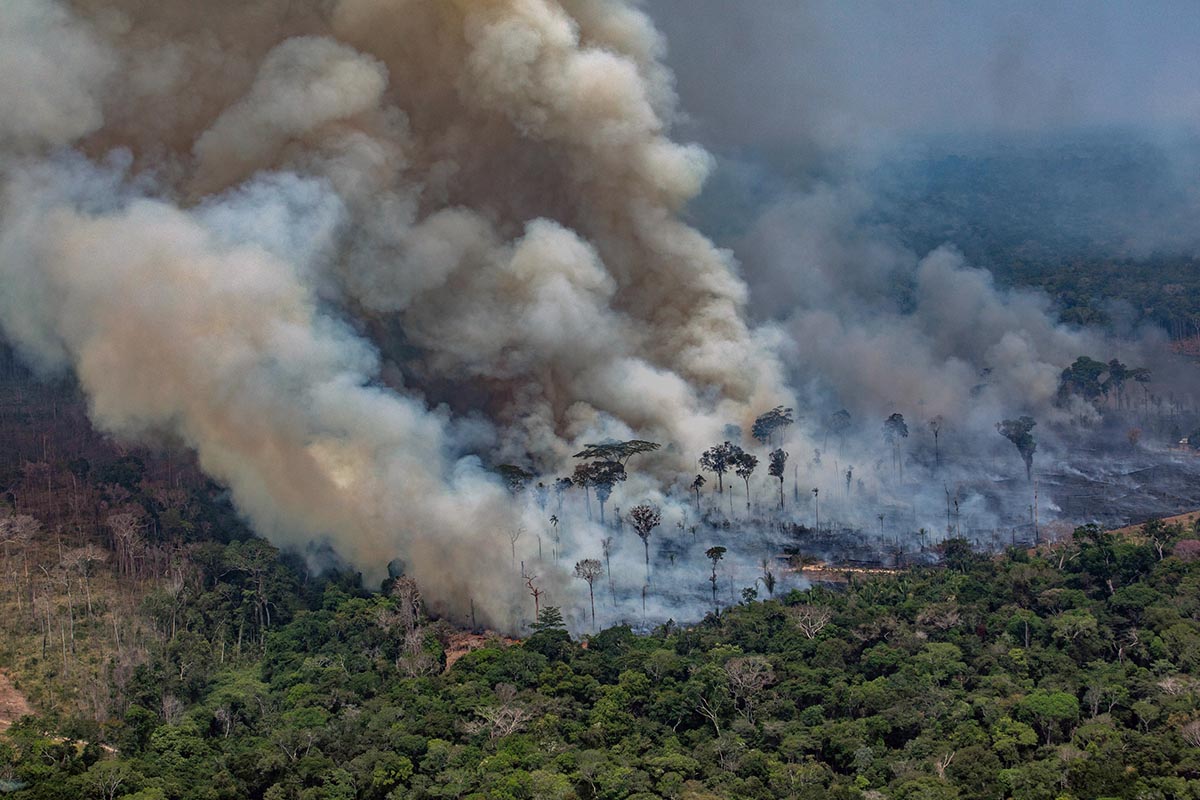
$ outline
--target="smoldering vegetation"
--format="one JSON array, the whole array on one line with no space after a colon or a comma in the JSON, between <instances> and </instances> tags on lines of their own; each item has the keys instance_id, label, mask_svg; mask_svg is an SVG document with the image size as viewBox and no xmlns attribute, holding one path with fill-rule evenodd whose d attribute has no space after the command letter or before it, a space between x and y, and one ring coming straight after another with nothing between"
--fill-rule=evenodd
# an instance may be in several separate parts
<instances>
[{"instance_id":1,"label":"smoldering vegetation","mask_svg":"<svg viewBox=\"0 0 1200 800\"><path fill-rule=\"evenodd\" d=\"M947 240L919 245L879 212L885 195L862 165L885 150L830 86L807 86L802 108L766 104L731 127L729 83L712 83L711 105L693 97L704 70L680 58L681 113L667 53L694 33L668 24L669 44L649 16L671 4L561 0L426 3L403 0L136 3L129 0L14 0L0 15L0 328L34 370L79 381L95 426L127 443L184 442L259 533L320 563L334 553L378 584L389 562L415 577L440 615L518 630L543 601L563 606L577 628L617 620L647 625L804 583L785 567L811 558L878 566L935 559L938 541L962 535L985 547L1039 540L1043 524L1125 520L1194 503L1191 456L1167 451L1194 426L1193 372L1170 358L1156 330L1103 331L1062 324L1049 297L1000 284ZM1028 60L1000 59L996 93L1040 126L1051 103L1012 93ZM1090 376L1097 388L1064 386L1064 373L1081 355L1124 366ZM996 428L1024 416L1036 422L1032 461ZM699 461L724 443L750 456L715 473ZM789 409L793 422L756 439L754 423L773 408ZM632 458L587 448L638 441L657 444ZM659 522L639 537L631 513L656 508ZM746 36L761 30L765 5L747 11ZM757 88L764 97L778 72L765 63ZM781 476L768 474L773 451L787 453ZM679 144L678 129L708 145Z\"/></svg>"}]
</instances>

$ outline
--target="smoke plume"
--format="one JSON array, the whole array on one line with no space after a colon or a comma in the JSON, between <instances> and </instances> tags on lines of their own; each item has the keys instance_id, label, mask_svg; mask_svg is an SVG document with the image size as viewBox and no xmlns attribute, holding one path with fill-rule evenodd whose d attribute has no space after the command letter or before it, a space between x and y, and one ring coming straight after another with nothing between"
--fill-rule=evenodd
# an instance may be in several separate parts
<instances>
[{"instance_id":1,"label":"smoke plume","mask_svg":"<svg viewBox=\"0 0 1200 800\"><path fill-rule=\"evenodd\" d=\"M672 616L677 599L696 611L766 577L780 524L833 516L860 530L935 530L963 511L980 527L1002 523L1008 512L978 487L1025 477L994 425L1026 413L1040 420L1038 458L1055 458L1055 426L1096 412L1056 397L1061 370L1080 354L1121 358L1157 369L1153 336L1129 345L1059 323L1046 297L1002 287L956 249L953 234L918 250L880 220L881 192L871 166L900 129L943 132L949 120L1025 131L1128 106L1076 79L1092 56L1029 38L1017 14L976 70L959 70L959 55L904 43L927 34L922 14L896 21L884 3L860 31L836 4L753 3L733 27L713 3L650 2L672 35L689 117L679 112L665 41L638 0L159 0L8 0L0 17L0 328L37 371L76 375L98 428L128 441L184 440L261 534L304 553L334 551L376 583L398 557L439 613L516 629L530 616L520 562L580 627L583 594L567 566L577 557L611 561L608 620ZM760 412L795 405L785 480L746 475L745 492L787 508L742 526L718 582L701 554L736 516L731 489L715 500L688 491L700 451L727 438L742 442ZM664 508L652 568L626 530L591 522L592 496L511 495L493 468L515 464L548 484L573 468L572 454L606 438L660 441L663 449L641 456L608 500L608 513L649 501ZM922 53L909 76L867 58L878 80L853 80L830 26ZM881 455L879 425L903 410L913 436ZM746 57L714 66L712 38L727 39ZM974 55L974 34L990 25L962 25L957 46ZM732 249L721 249L685 220L695 217ZM682 128L722 154L676 141ZM975 456L943 467L944 449ZM1023 484L1002 505L1025 508ZM699 195L715 165L715 189Z\"/></svg>"},{"instance_id":2,"label":"smoke plume","mask_svg":"<svg viewBox=\"0 0 1200 800\"><path fill-rule=\"evenodd\" d=\"M440 611L461 615L472 597L490 622L510 625L519 584L492 567L508 548L506 532L545 522L525 520L487 468L509 460L550 475L585 441L631 434L671 444L652 463L661 475L675 474L730 421L748 424L757 408L787 400L771 339L745 322L746 288L726 254L678 217L705 180L709 156L668 138L675 103L658 33L632 2L590 0L215 2L104 0L17 0L0 13L0 261L2 330L40 371L72 370L87 393L96 426L127 440L180 437L196 450L202 468L230 487L238 506L264 536L299 548L326 542L375 581L392 558L400 557Z\"/></svg>"}]
</instances>

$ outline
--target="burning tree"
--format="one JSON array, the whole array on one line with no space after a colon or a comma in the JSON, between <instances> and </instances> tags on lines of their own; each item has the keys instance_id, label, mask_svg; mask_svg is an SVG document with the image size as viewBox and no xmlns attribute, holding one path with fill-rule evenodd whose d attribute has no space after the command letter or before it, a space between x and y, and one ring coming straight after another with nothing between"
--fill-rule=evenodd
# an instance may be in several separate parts
<instances>
[{"instance_id":1,"label":"burning tree","mask_svg":"<svg viewBox=\"0 0 1200 800\"><path fill-rule=\"evenodd\" d=\"M744 480L746 488L747 500L747 512L751 507L751 501L749 480L753 473L759 463L757 457L749 453L741 452L738 455L734 464L735 473Z\"/></svg>"},{"instance_id":2,"label":"burning tree","mask_svg":"<svg viewBox=\"0 0 1200 800\"><path fill-rule=\"evenodd\" d=\"M638 537L642 540L644 545L647 582L649 581L650 570L648 545L652 530L661 523L661 510L652 504L642 504L631 509L629 516L630 521Z\"/></svg>"},{"instance_id":3,"label":"burning tree","mask_svg":"<svg viewBox=\"0 0 1200 800\"><path fill-rule=\"evenodd\" d=\"M786 464L789 454L780 448L773 451L769 454L769 464L768 471L771 476L779 479L780 503L780 511L784 511L784 479Z\"/></svg>"},{"instance_id":4,"label":"burning tree","mask_svg":"<svg viewBox=\"0 0 1200 800\"><path fill-rule=\"evenodd\" d=\"M792 409L778 406L773 409L759 416L755 421L752 427L752 437L764 445L772 444L774 435L777 431L790 425L794 422Z\"/></svg>"},{"instance_id":5,"label":"burning tree","mask_svg":"<svg viewBox=\"0 0 1200 800\"><path fill-rule=\"evenodd\" d=\"M697 474L694 479L691 485L691 488L695 494L697 512L700 513L700 492L706 480L701 474Z\"/></svg>"},{"instance_id":6,"label":"burning tree","mask_svg":"<svg viewBox=\"0 0 1200 800\"><path fill-rule=\"evenodd\" d=\"M584 559L577 562L574 567L574 576L587 582L589 590L589 597L591 604L592 627L595 631L594 580L604 574L604 568L598 559Z\"/></svg>"},{"instance_id":7,"label":"burning tree","mask_svg":"<svg viewBox=\"0 0 1200 800\"><path fill-rule=\"evenodd\" d=\"M702 469L713 473L718 477L717 493L723 493L723 475L733 467L739 455L743 452L740 447L726 441L721 444L710 448L702 453L699 462Z\"/></svg>"},{"instance_id":8,"label":"burning tree","mask_svg":"<svg viewBox=\"0 0 1200 800\"><path fill-rule=\"evenodd\" d=\"M1024 461L1027 473L1027 479L1032 481L1032 466L1034 454L1037 448L1036 442L1032 434L1032 430L1037 424L1033 418L1028 416L1022 416L1016 419L1004 420L996 424L997 431L1014 445Z\"/></svg>"}]
</instances>

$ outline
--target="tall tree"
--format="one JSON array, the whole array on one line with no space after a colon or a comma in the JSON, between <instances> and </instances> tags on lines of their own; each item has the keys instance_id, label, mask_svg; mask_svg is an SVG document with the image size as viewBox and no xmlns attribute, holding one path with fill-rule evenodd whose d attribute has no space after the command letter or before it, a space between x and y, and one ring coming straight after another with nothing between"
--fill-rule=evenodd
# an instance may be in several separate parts
<instances>
[{"instance_id":1,"label":"tall tree","mask_svg":"<svg viewBox=\"0 0 1200 800\"><path fill-rule=\"evenodd\" d=\"M617 461L624 467L634 455L657 451L662 446L658 443L642 440L621 441L612 440L595 444L585 444L584 450L574 455L575 458L606 461Z\"/></svg>"},{"instance_id":2,"label":"tall tree","mask_svg":"<svg viewBox=\"0 0 1200 800\"><path fill-rule=\"evenodd\" d=\"M773 409L759 416L755 421L752 427L752 436L763 445L773 444L775 433L781 429L793 424L793 409L778 406Z\"/></svg>"},{"instance_id":3,"label":"tall tree","mask_svg":"<svg viewBox=\"0 0 1200 800\"><path fill-rule=\"evenodd\" d=\"M928 424L934 438L935 446L935 466L940 469L940 455L939 438L943 425L944 419L940 414L929 420Z\"/></svg>"},{"instance_id":4,"label":"tall tree","mask_svg":"<svg viewBox=\"0 0 1200 800\"><path fill-rule=\"evenodd\" d=\"M1108 374L1103 384L1103 388L1106 395L1111 391L1116 395L1118 408L1125 408L1124 395L1125 384L1130 380L1144 383L1149 380L1149 371L1143 367L1129 368L1117 359L1113 359L1108 362Z\"/></svg>"},{"instance_id":5,"label":"tall tree","mask_svg":"<svg viewBox=\"0 0 1200 800\"><path fill-rule=\"evenodd\" d=\"M750 453L742 452L737 457L734 467L736 474L744 480L747 498L746 505L749 513L751 506L750 486L749 481L759 462L757 458Z\"/></svg>"},{"instance_id":6,"label":"tall tree","mask_svg":"<svg viewBox=\"0 0 1200 800\"><path fill-rule=\"evenodd\" d=\"M699 462L702 469L713 473L718 477L717 493L723 493L723 475L733 468L739 455L743 452L742 448L726 440L722 444L711 447L701 455Z\"/></svg>"},{"instance_id":7,"label":"tall tree","mask_svg":"<svg viewBox=\"0 0 1200 800\"><path fill-rule=\"evenodd\" d=\"M613 461L592 462L594 467L593 474L595 490L600 508L601 525L605 525L605 508L614 488L617 483L623 482L628 478L624 467L621 463Z\"/></svg>"},{"instance_id":8,"label":"tall tree","mask_svg":"<svg viewBox=\"0 0 1200 800\"><path fill-rule=\"evenodd\" d=\"M618 461L592 461L577 465L574 475L575 483L585 488L585 494L589 486L594 489L599 503L601 524L605 524L605 505L617 483L625 481L627 477L624 466ZM590 517L590 500L589 502L589 519Z\"/></svg>"},{"instance_id":9,"label":"tall tree","mask_svg":"<svg viewBox=\"0 0 1200 800\"><path fill-rule=\"evenodd\" d=\"M1107 393L1107 386L1101 379L1109 370L1109 365L1086 356L1080 356L1060 374L1060 381L1057 398L1060 405L1065 403L1071 396L1078 396L1090 402L1099 402Z\"/></svg>"},{"instance_id":10,"label":"tall tree","mask_svg":"<svg viewBox=\"0 0 1200 800\"><path fill-rule=\"evenodd\" d=\"M506 533L510 541L512 561L513 566L516 566L515 549L516 542L520 539L524 532L524 526L511 529Z\"/></svg>"},{"instance_id":11,"label":"tall tree","mask_svg":"<svg viewBox=\"0 0 1200 800\"><path fill-rule=\"evenodd\" d=\"M534 582L538 577L535 575L524 574L522 577L524 578L530 595L534 600L535 604L535 621L540 615L540 597L544 594L544 590L536 586Z\"/></svg>"},{"instance_id":12,"label":"tall tree","mask_svg":"<svg viewBox=\"0 0 1200 800\"><path fill-rule=\"evenodd\" d=\"M592 630L595 630L594 580L605 572L599 560L593 559L584 559L577 562L574 567L574 576L587 582L589 590L589 597L591 604Z\"/></svg>"},{"instance_id":13,"label":"tall tree","mask_svg":"<svg viewBox=\"0 0 1200 800\"><path fill-rule=\"evenodd\" d=\"M614 537L608 536L602 539L602 552L605 562L605 567L610 589L610 594L613 606L616 607L615 588L611 567L611 557L614 541Z\"/></svg>"},{"instance_id":14,"label":"tall tree","mask_svg":"<svg viewBox=\"0 0 1200 800\"><path fill-rule=\"evenodd\" d=\"M1028 480L1032 481L1032 464L1037 445L1032 432L1037 423L1032 417L1022 416L1016 419L1007 419L996 424L997 431L1014 445L1018 451L1025 464Z\"/></svg>"},{"instance_id":15,"label":"tall tree","mask_svg":"<svg viewBox=\"0 0 1200 800\"><path fill-rule=\"evenodd\" d=\"M718 584L717 569L719 562L723 559L727 549L721 546L714 546L707 549L705 555L710 560L712 567L710 581L712 588L712 593L715 613L719 613L719 605L717 599Z\"/></svg>"},{"instance_id":16,"label":"tall tree","mask_svg":"<svg viewBox=\"0 0 1200 800\"><path fill-rule=\"evenodd\" d=\"M532 473L518 466L510 464L503 464L496 467L495 471L501 478L512 495L516 496L525 490L530 480L534 477Z\"/></svg>"},{"instance_id":17,"label":"tall tree","mask_svg":"<svg viewBox=\"0 0 1200 800\"><path fill-rule=\"evenodd\" d=\"M774 573L770 568L770 562L768 558L763 558L760 565L763 573L759 579L767 590L770 596L773 597L777 581Z\"/></svg>"},{"instance_id":18,"label":"tall tree","mask_svg":"<svg viewBox=\"0 0 1200 800\"><path fill-rule=\"evenodd\" d=\"M642 540L644 545L647 582L649 582L650 568L648 544L653 529L661 523L661 512L659 508L651 504L641 504L630 510L629 519L638 537Z\"/></svg>"},{"instance_id":19,"label":"tall tree","mask_svg":"<svg viewBox=\"0 0 1200 800\"><path fill-rule=\"evenodd\" d=\"M695 495L697 512L700 513L700 493L703 486L706 482L706 480L701 474L697 474L692 482L691 487Z\"/></svg>"},{"instance_id":20,"label":"tall tree","mask_svg":"<svg viewBox=\"0 0 1200 800\"><path fill-rule=\"evenodd\" d=\"M846 409L840 409L825 420L825 435L823 447L827 446L829 434L832 434L839 439L843 438L846 432L851 427L851 415Z\"/></svg>"},{"instance_id":21,"label":"tall tree","mask_svg":"<svg viewBox=\"0 0 1200 800\"><path fill-rule=\"evenodd\" d=\"M560 521L557 515L550 515L549 520L553 532L552 536L554 543L554 558L556 562L559 556L560 537L559 528Z\"/></svg>"},{"instance_id":22,"label":"tall tree","mask_svg":"<svg viewBox=\"0 0 1200 800\"><path fill-rule=\"evenodd\" d=\"M558 514L562 513L563 500L566 493L574 486L574 482L571 477L560 477L554 481L554 489Z\"/></svg>"},{"instance_id":23,"label":"tall tree","mask_svg":"<svg viewBox=\"0 0 1200 800\"><path fill-rule=\"evenodd\" d=\"M579 463L575 468L571 480L574 485L584 489L585 495L585 503L588 519L592 520L592 514L590 502L590 489L594 485L593 478L593 471L591 463Z\"/></svg>"},{"instance_id":24,"label":"tall tree","mask_svg":"<svg viewBox=\"0 0 1200 800\"><path fill-rule=\"evenodd\" d=\"M902 470L902 456L901 451L903 440L909 436L909 430L902 414L897 412L890 415L885 421L883 427L884 440L890 445L892 452L893 468L902 480L903 475Z\"/></svg>"},{"instance_id":25,"label":"tall tree","mask_svg":"<svg viewBox=\"0 0 1200 800\"><path fill-rule=\"evenodd\" d=\"M780 485L779 487L780 511L784 511L784 480L786 464L789 454L780 448L773 451L769 454L769 466L768 470L770 475L778 479Z\"/></svg>"}]
</instances>

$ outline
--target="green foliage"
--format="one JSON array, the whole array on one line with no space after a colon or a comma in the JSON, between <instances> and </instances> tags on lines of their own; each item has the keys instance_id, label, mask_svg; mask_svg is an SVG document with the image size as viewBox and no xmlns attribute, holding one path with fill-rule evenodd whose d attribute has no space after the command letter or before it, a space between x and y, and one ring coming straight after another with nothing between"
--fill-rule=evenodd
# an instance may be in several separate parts
<instances>
[{"instance_id":1,"label":"green foliage","mask_svg":"<svg viewBox=\"0 0 1200 800\"><path fill-rule=\"evenodd\" d=\"M1037 423L1032 417L1022 416L1016 419L1007 419L996 424L997 431L1014 445L1024 462L1027 472L1027 477L1031 479L1032 464L1037 445L1032 432Z\"/></svg>"},{"instance_id":2,"label":"green foliage","mask_svg":"<svg viewBox=\"0 0 1200 800\"><path fill-rule=\"evenodd\" d=\"M772 443L775 432L791 425L794 421L792 408L786 408L782 406L778 406L773 409L759 416L753 424L751 434L754 439L764 445Z\"/></svg>"},{"instance_id":3,"label":"green foliage","mask_svg":"<svg viewBox=\"0 0 1200 800\"><path fill-rule=\"evenodd\" d=\"M1062 552L989 558L954 540L945 545L947 568L915 570L760 602L751 597L696 626L674 626L640 637L624 626L601 631L583 645L570 637L558 607L545 606L524 643L490 639L443 671L442 648L449 630L404 616L399 597L362 595L343 575L307 588L274 549L254 539L206 549L197 591L182 598L178 624L118 685L126 703L105 727L34 718L12 727L0 752L0 780L13 798L135 797L144 800L223 800L227 798L620 798L924 798L1195 797L1200 755L1180 731L1194 719L1200 657L1199 564L1160 557L1154 548L1084 526ZM412 670L412 642L432 658L433 669ZM234 641L242 628L243 648L221 656L217 643ZM716 546L706 554L717 568L726 551ZM169 610L151 604L144 611L157 619Z\"/></svg>"}]
</instances>

